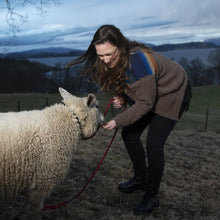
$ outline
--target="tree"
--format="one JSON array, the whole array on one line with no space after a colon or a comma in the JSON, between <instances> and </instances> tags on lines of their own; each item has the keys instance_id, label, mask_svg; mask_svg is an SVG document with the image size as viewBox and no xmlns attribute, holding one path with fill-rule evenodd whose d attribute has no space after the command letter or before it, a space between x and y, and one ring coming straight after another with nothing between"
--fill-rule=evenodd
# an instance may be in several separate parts
<instances>
[{"instance_id":1,"label":"tree","mask_svg":"<svg viewBox=\"0 0 220 220\"><path fill-rule=\"evenodd\" d=\"M46 72L54 70L53 69L53 67L47 66L43 64L26 60L21 60L5 58L0 58L0 93L24 92L57 92L57 84L55 83L51 80L46 77Z\"/></svg>"},{"instance_id":2,"label":"tree","mask_svg":"<svg viewBox=\"0 0 220 220\"><path fill-rule=\"evenodd\" d=\"M214 71L215 71L213 67L209 67L207 68L201 59L197 58L193 59L194 60L189 61L185 58L181 58L179 61L180 65L184 68L187 73L189 78L192 85L195 86L209 85L215 83L216 79L215 80L215 75Z\"/></svg>"},{"instance_id":3,"label":"tree","mask_svg":"<svg viewBox=\"0 0 220 220\"><path fill-rule=\"evenodd\" d=\"M190 70L190 66L189 62L186 58L182 57L181 57L179 61L179 63L184 69L187 73L189 76Z\"/></svg>"},{"instance_id":4,"label":"tree","mask_svg":"<svg viewBox=\"0 0 220 220\"><path fill-rule=\"evenodd\" d=\"M196 58L190 61L190 65L191 81L193 86L197 86L201 85L201 78L205 73L206 68L204 64L200 58Z\"/></svg>"},{"instance_id":5,"label":"tree","mask_svg":"<svg viewBox=\"0 0 220 220\"><path fill-rule=\"evenodd\" d=\"M207 85L216 84L217 80L218 81L216 76L216 72L214 68L209 66L208 66L205 71L205 74L202 75L200 79L200 84L203 85Z\"/></svg>"},{"instance_id":6,"label":"tree","mask_svg":"<svg viewBox=\"0 0 220 220\"><path fill-rule=\"evenodd\" d=\"M220 84L220 48L216 48L218 49L213 50L209 53L208 58L207 57L209 63L212 64L216 71L218 80L218 84Z\"/></svg>"},{"instance_id":7,"label":"tree","mask_svg":"<svg viewBox=\"0 0 220 220\"><path fill-rule=\"evenodd\" d=\"M6 19L9 29L9 31L8 35L9 41L16 36L16 33L20 31L20 27L26 22L27 22L27 16L24 14L19 13L18 10L19 7L24 7L28 5L32 5L39 11L43 13L46 13L46 8L51 4L58 4L58 0L20 0L16 1L10 0L1 0L1 7L4 8L4 6L7 10ZM0 42L0 45L8 44L5 42Z\"/></svg>"}]
</instances>

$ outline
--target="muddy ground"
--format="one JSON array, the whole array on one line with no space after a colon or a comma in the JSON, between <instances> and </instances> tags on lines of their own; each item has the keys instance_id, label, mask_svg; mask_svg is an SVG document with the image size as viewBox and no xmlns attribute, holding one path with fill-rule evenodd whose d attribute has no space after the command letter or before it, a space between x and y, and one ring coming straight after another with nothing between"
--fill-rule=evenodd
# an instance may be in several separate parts
<instances>
[{"instance_id":1,"label":"muddy ground","mask_svg":"<svg viewBox=\"0 0 220 220\"><path fill-rule=\"evenodd\" d=\"M116 220L149 219L165 219L169 220L176 219L220 219L220 134L215 133L191 131L173 131L166 143L165 148L165 168L159 195L160 207L155 209L153 213L145 217L133 215L133 210L143 195L142 190L131 194L123 194L117 190L117 185L121 182L131 177L133 173L131 164L121 139L119 131L102 165L83 193L76 199L59 209L43 211L42 220L61 220L65 219L82 220ZM45 205L56 204L62 202L75 195L79 192L90 177L100 161L111 139L113 132L100 129L97 135L91 139L86 141L81 141L78 149L75 154L67 177L54 191L50 197L45 200ZM0 208L1 216L6 219L15 212L16 205ZM141 138L145 142L145 133Z\"/></svg>"}]
</instances>

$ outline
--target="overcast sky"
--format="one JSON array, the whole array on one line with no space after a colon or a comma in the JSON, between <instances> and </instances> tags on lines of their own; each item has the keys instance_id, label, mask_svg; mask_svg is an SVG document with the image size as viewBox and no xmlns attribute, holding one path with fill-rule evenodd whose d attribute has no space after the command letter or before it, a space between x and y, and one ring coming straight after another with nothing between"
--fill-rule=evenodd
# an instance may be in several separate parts
<instances>
[{"instance_id":1,"label":"overcast sky","mask_svg":"<svg viewBox=\"0 0 220 220\"><path fill-rule=\"evenodd\" d=\"M113 0L109 1L97 0L57 0L60 4L52 4L46 7L47 13L41 13L32 5L26 5L22 7L16 6L15 8L17 13L25 15L27 22L22 25L18 22L20 32L16 33L17 37L10 41L11 46L5 48L10 52L21 50L50 47L64 47L80 49L86 49L92 39L94 33L98 27L104 24L113 24L121 29L122 33L130 39L157 45L168 43L179 43L195 41L202 41L206 39L220 37L220 0ZM0 0L0 45L3 49L3 43L7 42L8 38L8 25L6 21L6 9L4 4L5 0Z\"/></svg>"}]
</instances>

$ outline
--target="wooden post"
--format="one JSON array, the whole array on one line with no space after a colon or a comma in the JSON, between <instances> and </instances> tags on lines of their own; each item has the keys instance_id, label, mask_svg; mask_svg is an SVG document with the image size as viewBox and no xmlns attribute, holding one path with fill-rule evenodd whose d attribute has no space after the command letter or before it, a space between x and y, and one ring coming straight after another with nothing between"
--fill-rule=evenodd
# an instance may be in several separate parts
<instances>
[{"instance_id":1,"label":"wooden post","mask_svg":"<svg viewBox=\"0 0 220 220\"><path fill-rule=\"evenodd\" d=\"M17 109L19 113L21 109L20 105L20 102L18 100L17 102Z\"/></svg>"},{"instance_id":2,"label":"wooden post","mask_svg":"<svg viewBox=\"0 0 220 220\"><path fill-rule=\"evenodd\" d=\"M208 127L208 123L209 111L209 107L207 107L206 113L205 126L204 131L206 132Z\"/></svg>"},{"instance_id":3,"label":"wooden post","mask_svg":"<svg viewBox=\"0 0 220 220\"><path fill-rule=\"evenodd\" d=\"M46 106L49 106L49 100L47 96L46 99Z\"/></svg>"}]
</instances>

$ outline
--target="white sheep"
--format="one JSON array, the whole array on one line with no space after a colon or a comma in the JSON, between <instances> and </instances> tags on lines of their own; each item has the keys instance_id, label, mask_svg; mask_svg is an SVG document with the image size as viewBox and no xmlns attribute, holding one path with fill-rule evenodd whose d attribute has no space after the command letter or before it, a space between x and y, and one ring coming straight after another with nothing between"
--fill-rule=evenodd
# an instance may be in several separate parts
<instances>
[{"instance_id":1,"label":"white sheep","mask_svg":"<svg viewBox=\"0 0 220 220\"><path fill-rule=\"evenodd\" d=\"M63 100L63 104L56 104L41 110L37 110L18 112L1 113L0 122L0 203L11 200L19 195L24 195L28 201L24 206L27 211L25 215L25 219L39 219L41 214L44 199L50 195L53 189L60 181L64 179L67 173L74 151L81 138L85 138L91 136L97 129L104 118L97 108L98 102L93 94L89 94L88 97L80 98L72 95L62 88L58 88Z\"/></svg>"}]
</instances>

